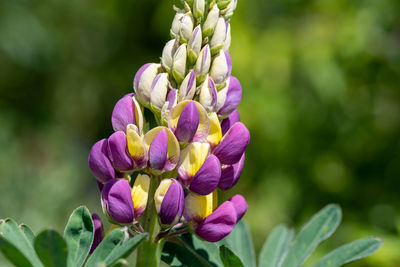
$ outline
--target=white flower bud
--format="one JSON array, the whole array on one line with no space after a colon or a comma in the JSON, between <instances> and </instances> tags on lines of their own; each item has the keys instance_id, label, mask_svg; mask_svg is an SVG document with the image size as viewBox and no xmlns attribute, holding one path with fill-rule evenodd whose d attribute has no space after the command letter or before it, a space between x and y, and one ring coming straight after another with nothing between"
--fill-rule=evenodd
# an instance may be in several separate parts
<instances>
[{"instance_id":1,"label":"white flower bud","mask_svg":"<svg viewBox=\"0 0 400 267\"><path fill-rule=\"evenodd\" d=\"M213 36L212 37L210 43L211 50L211 54L213 55L217 54L222 47L226 38L227 30L227 23L223 17L220 17L216 25Z\"/></svg>"},{"instance_id":2,"label":"white flower bud","mask_svg":"<svg viewBox=\"0 0 400 267\"><path fill-rule=\"evenodd\" d=\"M229 23L228 24L227 33L226 38L224 42L223 48L222 49L226 51L229 51L230 46L231 42L231 27Z\"/></svg>"},{"instance_id":3,"label":"white flower bud","mask_svg":"<svg viewBox=\"0 0 400 267\"><path fill-rule=\"evenodd\" d=\"M192 70L185 78L182 83L179 89L179 93L178 100L179 102L185 100L192 100L196 91L196 76L194 71Z\"/></svg>"},{"instance_id":4,"label":"white flower bud","mask_svg":"<svg viewBox=\"0 0 400 267\"><path fill-rule=\"evenodd\" d=\"M211 112L215 111L217 103L217 93L213 80L209 77L207 76L204 82L201 87L200 92L199 101L203 106L206 110L207 112Z\"/></svg>"},{"instance_id":5,"label":"white flower bud","mask_svg":"<svg viewBox=\"0 0 400 267\"><path fill-rule=\"evenodd\" d=\"M195 69L196 76L196 80L198 84L204 81L206 75L209 71L211 63L211 55L209 45L205 45L207 46L204 46L199 55L196 62Z\"/></svg>"},{"instance_id":6,"label":"white flower bud","mask_svg":"<svg viewBox=\"0 0 400 267\"><path fill-rule=\"evenodd\" d=\"M162 73L157 75L153 81L151 88L150 97L151 104L159 109L161 109L166 101L166 97L168 89L169 82L168 77L168 73Z\"/></svg>"},{"instance_id":7,"label":"white flower bud","mask_svg":"<svg viewBox=\"0 0 400 267\"><path fill-rule=\"evenodd\" d=\"M180 31L181 25L181 20L184 15L185 14L181 12L177 12L173 20L170 32L171 36L174 38L175 38L177 34L178 36Z\"/></svg>"},{"instance_id":8,"label":"white flower bud","mask_svg":"<svg viewBox=\"0 0 400 267\"><path fill-rule=\"evenodd\" d=\"M189 62L193 65L196 61L201 48L202 42L202 37L201 28L199 24L194 30L192 36L189 41L188 48L188 54Z\"/></svg>"},{"instance_id":9,"label":"white flower bud","mask_svg":"<svg viewBox=\"0 0 400 267\"><path fill-rule=\"evenodd\" d=\"M203 0L194 0L193 3L193 13L196 18L201 19L203 18L205 6L205 1Z\"/></svg>"},{"instance_id":10,"label":"white flower bud","mask_svg":"<svg viewBox=\"0 0 400 267\"><path fill-rule=\"evenodd\" d=\"M181 44L175 53L173 59L173 63L172 72L173 76L179 85L182 82L186 72L186 65L187 51L186 44Z\"/></svg>"},{"instance_id":11,"label":"white flower bud","mask_svg":"<svg viewBox=\"0 0 400 267\"><path fill-rule=\"evenodd\" d=\"M173 39L168 42L167 43L164 48L162 54L161 63L164 68L165 69L169 72L172 67L173 63L173 56L176 50L175 44L176 40L174 39Z\"/></svg>"},{"instance_id":12,"label":"white flower bud","mask_svg":"<svg viewBox=\"0 0 400 267\"><path fill-rule=\"evenodd\" d=\"M237 6L237 0L231 0L231 1L228 5L223 11L224 17L229 20L232 16Z\"/></svg>"},{"instance_id":13,"label":"white flower bud","mask_svg":"<svg viewBox=\"0 0 400 267\"><path fill-rule=\"evenodd\" d=\"M214 59L211 68L210 75L213 80L216 84L220 84L224 83L226 79L230 76L232 68L232 63L231 58L228 52L224 50L221 49L217 55Z\"/></svg>"},{"instance_id":14,"label":"white flower bud","mask_svg":"<svg viewBox=\"0 0 400 267\"><path fill-rule=\"evenodd\" d=\"M148 63L141 67L136 74L134 80L134 91L136 92L138 101L140 101L143 105L147 105L150 101L150 93L152 84L154 79L161 69L161 65L160 64L152 63Z\"/></svg>"},{"instance_id":15,"label":"white flower bud","mask_svg":"<svg viewBox=\"0 0 400 267\"><path fill-rule=\"evenodd\" d=\"M179 29L181 40L186 43L187 43L190 39L192 35L194 22L193 21L193 17L192 19L191 13L186 13L180 20L181 22L180 27L180 31Z\"/></svg>"},{"instance_id":16,"label":"white flower bud","mask_svg":"<svg viewBox=\"0 0 400 267\"><path fill-rule=\"evenodd\" d=\"M203 25L203 35L206 37L208 37L212 35L214 31L216 25L218 21L220 11L217 5L214 5L209 12L205 21Z\"/></svg>"}]
</instances>

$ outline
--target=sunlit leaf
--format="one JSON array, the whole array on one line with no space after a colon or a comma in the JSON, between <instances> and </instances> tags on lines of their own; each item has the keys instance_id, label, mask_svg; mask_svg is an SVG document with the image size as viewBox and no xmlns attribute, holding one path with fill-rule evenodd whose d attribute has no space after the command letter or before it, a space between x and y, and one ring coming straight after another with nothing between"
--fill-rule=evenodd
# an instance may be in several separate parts
<instances>
[{"instance_id":1,"label":"sunlit leaf","mask_svg":"<svg viewBox=\"0 0 400 267\"><path fill-rule=\"evenodd\" d=\"M39 234L36 238L34 242L34 246L38 256L41 260L45 267L65 267L67 263L67 245L65 241L61 235L55 231L51 230L45 230Z\"/></svg>"},{"instance_id":2,"label":"sunlit leaf","mask_svg":"<svg viewBox=\"0 0 400 267\"><path fill-rule=\"evenodd\" d=\"M224 267L242 267L244 266L242 262L239 257L228 248L225 246L223 245L219 247L220 257L223 263Z\"/></svg>"}]
</instances>

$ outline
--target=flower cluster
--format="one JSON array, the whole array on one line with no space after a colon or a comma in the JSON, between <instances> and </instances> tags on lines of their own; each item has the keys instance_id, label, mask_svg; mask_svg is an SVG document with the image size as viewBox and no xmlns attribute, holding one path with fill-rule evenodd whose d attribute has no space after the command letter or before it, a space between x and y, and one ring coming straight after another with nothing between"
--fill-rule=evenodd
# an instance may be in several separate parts
<instances>
[{"instance_id":1,"label":"flower cluster","mask_svg":"<svg viewBox=\"0 0 400 267\"><path fill-rule=\"evenodd\" d=\"M229 20L236 6L237 0L222 0L216 1L192 0L185 1L183 10L178 8L170 30L172 38L164 47L160 63L147 63L139 69L134 78L133 85L134 93L127 94L117 102L112 113L111 121L114 133L106 139L100 140L92 147L89 157L89 166L101 189L101 200L104 213L113 224L127 225L140 231L147 222L139 220L145 213L155 209L162 234L172 233L180 227L187 226L200 237L211 242L218 241L230 233L247 210L247 203L241 195L236 195L218 206L218 190L228 190L236 184L241 174L250 137L249 131L240 120L237 108L241 100L242 89L238 79L231 75L232 61L228 52L231 40ZM150 128L143 115L146 108L152 111L158 126Z\"/></svg>"}]
</instances>

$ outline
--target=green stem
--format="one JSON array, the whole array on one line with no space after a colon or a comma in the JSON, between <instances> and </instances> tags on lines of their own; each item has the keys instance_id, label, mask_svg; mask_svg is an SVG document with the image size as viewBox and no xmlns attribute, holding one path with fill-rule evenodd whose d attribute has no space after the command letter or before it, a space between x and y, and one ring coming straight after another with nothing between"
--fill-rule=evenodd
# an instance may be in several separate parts
<instances>
[{"instance_id":1,"label":"green stem","mask_svg":"<svg viewBox=\"0 0 400 267\"><path fill-rule=\"evenodd\" d=\"M146 211L143 216L142 223L144 226L144 230L149 233L148 238L139 246L137 254L137 258L136 267L158 267L160 264L162 250L165 240L155 240L158 234L160 229L158 222L158 216L155 207L153 197L158 185L158 177L153 176L151 179L150 189L149 191Z\"/></svg>"}]
</instances>

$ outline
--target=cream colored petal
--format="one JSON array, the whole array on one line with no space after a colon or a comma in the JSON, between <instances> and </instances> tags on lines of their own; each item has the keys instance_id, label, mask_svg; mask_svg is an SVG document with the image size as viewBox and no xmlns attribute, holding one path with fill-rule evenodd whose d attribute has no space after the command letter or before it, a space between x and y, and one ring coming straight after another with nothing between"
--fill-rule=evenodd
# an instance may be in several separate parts
<instances>
[{"instance_id":1,"label":"cream colored petal","mask_svg":"<svg viewBox=\"0 0 400 267\"><path fill-rule=\"evenodd\" d=\"M155 206L158 214L160 211L162 202L169 188L173 182L173 180L169 179L163 179L161 182L154 195L154 198Z\"/></svg>"},{"instance_id":2,"label":"cream colored petal","mask_svg":"<svg viewBox=\"0 0 400 267\"><path fill-rule=\"evenodd\" d=\"M200 168L206 159L209 154L210 150L210 145L207 143L201 143L195 142L190 144L182 150L180 161L178 165L178 172L181 179L185 182L192 179L196 173Z\"/></svg>"},{"instance_id":3,"label":"cream colored petal","mask_svg":"<svg viewBox=\"0 0 400 267\"><path fill-rule=\"evenodd\" d=\"M190 193L186 196L185 201L185 208L184 215L187 220L191 220L200 221L207 217L208 216L213 212L213 193L204 196L195 194L196 193Z\"/></svg>"},{"instance_id":4,"label":"cream colored petal","mask_svg":"<svg viewBox=\"0 0 400 267\"><path fill-rule=\"evenodd\" d=\"M150 178L148 175L144 174L139 174L136 178L133 187L131 191L132 198L135 210L139 210L143 211L146 207L147 203L150 184Z\"/></svg>"}]
</instances>

